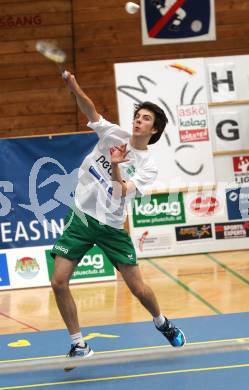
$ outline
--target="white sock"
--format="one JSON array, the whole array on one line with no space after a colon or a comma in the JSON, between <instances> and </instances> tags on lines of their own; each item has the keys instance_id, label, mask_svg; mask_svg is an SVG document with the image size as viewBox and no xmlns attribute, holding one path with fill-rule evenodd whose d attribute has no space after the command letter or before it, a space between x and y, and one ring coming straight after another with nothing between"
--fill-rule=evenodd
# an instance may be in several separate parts
<instances>
[{"instance_id":1,"label":"white sock","mask_svg":"<svg viewBox=\"0 0 249 390\"><path fill-rule=\"evenodd\" d=\"M154 323L157 328L160 328L165 324L165 320L166 321L164 316L161 313L158 317L154 317L153 319Z\"/></svg>"},{"instance_id":2,"label":"white sock","mask_svg":"<svg viewBox=\"0 0 249 390\"><path fill-rule=\"evenodd\" d=\"M72 340L72 342L74 345L79 344L81 345L79 346L83 346L81 347L85 346L85 341L84 343L83 337L81 332L73 334L70 335Z\"/></svg>"}]
</instances>

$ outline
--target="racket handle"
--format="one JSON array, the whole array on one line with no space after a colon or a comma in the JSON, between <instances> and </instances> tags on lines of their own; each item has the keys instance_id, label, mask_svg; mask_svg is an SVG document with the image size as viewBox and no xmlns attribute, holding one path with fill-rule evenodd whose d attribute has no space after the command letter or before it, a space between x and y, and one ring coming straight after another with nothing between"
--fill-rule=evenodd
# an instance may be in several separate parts
<instances>
[{"instance_id":1,"label":"racket handle","mask_svg":"<svg viewBox=\"0 0 249 390\"><path fill-rule=\"evenodd\" d=\"M62 78L65 80L67 80L69 73L67 70L64 70L62 73Z\"/></svg>"},{"instance_id":2,"label":"racket handle","mask_svg":"<svg viewBox=\"0 0 249 390\"><path fill-rule=\"evenodd\" d=\"M58 63L55 64L58 66L59 71L61 74L62 76L65 71L65 67L62 65L64 64Z\"/></svg>"}]
</instances>

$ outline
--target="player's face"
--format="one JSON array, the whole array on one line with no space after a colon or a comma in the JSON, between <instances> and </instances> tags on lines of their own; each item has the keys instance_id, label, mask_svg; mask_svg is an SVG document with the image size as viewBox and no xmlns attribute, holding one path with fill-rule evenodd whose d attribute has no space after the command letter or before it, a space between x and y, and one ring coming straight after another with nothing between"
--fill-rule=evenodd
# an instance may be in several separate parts
<instances>
[{"instance_id":1,"label":"player's face","mask_svg":"<svg viewBox=\"0 0 249 390\"><path fill-rule=\"evenodd\" d=\"M154 129L155 114L152 112L146 109L142 109L137 112L137 113L134 119L133 124L133 135L136 136L150 136L157 132L156 131L155 127Z\"/></svg>"}]
</instances>

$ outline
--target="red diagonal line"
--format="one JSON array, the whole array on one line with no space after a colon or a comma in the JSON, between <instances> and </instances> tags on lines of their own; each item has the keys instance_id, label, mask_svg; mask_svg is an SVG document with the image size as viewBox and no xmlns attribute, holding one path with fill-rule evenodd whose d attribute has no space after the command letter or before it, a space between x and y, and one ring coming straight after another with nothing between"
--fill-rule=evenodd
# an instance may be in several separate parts
<instances>
[{"instance_id":1,"label":"red diagonal line","mask_svg":"<svg viewBox=\"0 0 249 390\"><path fill-rule=\"evenodd\" d=\"M152 28L149 32L149 36L151 37L155 37L166 24L169 20L175 13L178 9L179 8L184 4L186 0L177 0L176 2L163 17L161 17L158 21Z\"/></svg>"},{"instance_id":2,"label":"red diagonal line","mask_svg":"<svg viewBox=\"0 0 249 390\"><path fill-rule=\"evenodd\" d=\"M2 312L0 312L0 315L7 318L12 320L22 325L26 325L25 326L38 332L40 332L40 330L22 321L18 320L17 319L10 316Z\"/></svg>"}]
</instances>

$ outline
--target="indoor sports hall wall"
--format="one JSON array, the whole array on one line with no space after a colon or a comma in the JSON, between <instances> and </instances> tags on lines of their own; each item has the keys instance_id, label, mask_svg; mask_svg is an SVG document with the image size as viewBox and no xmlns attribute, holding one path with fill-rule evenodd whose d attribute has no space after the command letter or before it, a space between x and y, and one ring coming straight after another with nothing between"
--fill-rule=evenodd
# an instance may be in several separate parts
<instances>
[{"instance_id":1,"label":"indoor sports hall wall","mask_svg":"<svg viewBox=\"0 0 249 390\"><path fill-rule=\"evenodd\" d=\"M0 0L0 133L0 137L68 132L86 129L86 121L79 118L74 99L68 93L59 77L55 66L35 52L35 42L39 39L55 39L68 54L68 69L75 72L80 83L96 103L98 110L114 121L118 120L113 64L121 62L201 57L248 54L249 46L249 0L215 0L216 16L217 41L212 41L163 45L142 46L140 19L140 14L128 15L124 9L126 0Z\"/></svg>"},{"instance_id":2,"label":"indoor sports hall wall","mask_svg":"<svg viewBox=\"0 0 249 390\"><path fill-rule=\"evenodd\" d=\"M77 119L75 102L65 88L58 74L56 66L43 58L40 54L35 51L35 42L40 39L55 39L66 52L68 57L68 67L74 71L73 31L72 18L72 5L70 0L29 1L25 0L0 0L0 108L0 137L5 137L77 131Z\"/></svg>"},{"instance_id":3,"label":"indoor sports hall wall","mask_svg":"<svg viewBox=\"0 0 249 390\"><path fill-rule=\"evenodd\" d=\"M169 60L147 61L115 64L116 85L121 128L130 128L130 123L135 103L148 100L163 106L169 120L164 136L150 148L159 170L157 179L150 187L152 196L135 199L133 207L129 207L129 221L130 233L135 244L138 256L143 257L172 255L248 248L249 242L249 72L249 55Z\"/></svg>"}]
</instances>

